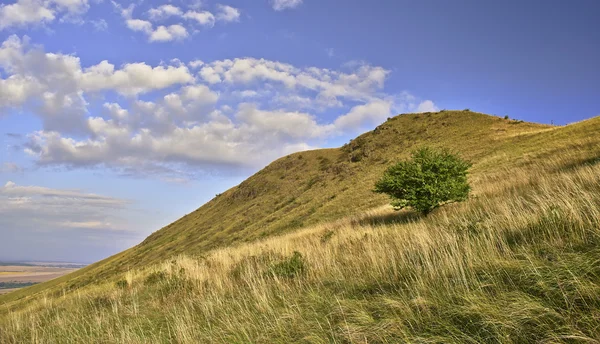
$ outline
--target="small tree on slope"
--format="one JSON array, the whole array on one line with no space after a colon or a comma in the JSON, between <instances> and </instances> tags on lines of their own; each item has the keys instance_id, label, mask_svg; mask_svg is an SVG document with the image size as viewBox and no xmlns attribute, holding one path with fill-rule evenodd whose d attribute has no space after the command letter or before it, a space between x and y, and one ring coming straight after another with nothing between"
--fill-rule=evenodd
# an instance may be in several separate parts
<instances>
[{"instance_id":1,"label":"small tree on slope","mask_svg":"<svg viewBox=\"0 0 600 344\"><path fill-rule=\"evenodd\" d=\"M376 183L374 192L388 194L392 200L392 205L397 210L407 207L411 207L422 214L426 215L436 208L447 203L466 200L471 190L467 180L468 170L472 165L446 149L440 150L426 147L413 151L411 160L400 162L388 168L380 180Z\"/></svg>"}]
</instances>

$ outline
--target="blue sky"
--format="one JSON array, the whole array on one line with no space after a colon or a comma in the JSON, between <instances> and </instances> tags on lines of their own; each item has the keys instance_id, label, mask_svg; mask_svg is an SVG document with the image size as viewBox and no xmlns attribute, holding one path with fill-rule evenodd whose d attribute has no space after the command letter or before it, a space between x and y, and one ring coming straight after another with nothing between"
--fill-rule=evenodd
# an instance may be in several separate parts
<instances>
[{"instance_id":1,"label":"blue sky","mask_svg":"<svg viewBox=\"0 0 600 344\"><path fill-rule=\"evenodd\" d=\"M136 244L149 234L194 209L278 157L304 149L338 146L360 133L373 128L388 117L400 113L462 108L536 122L564 124L600 115L600 26L598 1L378 1L280 0L232 1L20 0L0 1L0 260L32 260L95 261Z\"/></svg>"}]
</instances>

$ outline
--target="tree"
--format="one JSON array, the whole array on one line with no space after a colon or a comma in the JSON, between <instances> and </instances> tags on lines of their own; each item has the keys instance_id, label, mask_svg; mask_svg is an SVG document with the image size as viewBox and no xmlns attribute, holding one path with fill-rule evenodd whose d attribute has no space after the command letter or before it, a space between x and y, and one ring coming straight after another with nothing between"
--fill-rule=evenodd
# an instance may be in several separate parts
<instances>
[{"instance_id":1,"label":"tree","mask_svg":"<svg viewBox=\"0 0 600 344\"><path fill-rule=\"evenodd\" d=\"M412 152L412 160L399 162L387 169L382 177L375 185L374 192L388 194L392 200L391 204L397 210L410 207L419 212L426 215L436 208L444 204L466 200L471 190L467 180L468 170L472 165L446 149L441 150L425 147Z\"/></svg>"}]
</instances>

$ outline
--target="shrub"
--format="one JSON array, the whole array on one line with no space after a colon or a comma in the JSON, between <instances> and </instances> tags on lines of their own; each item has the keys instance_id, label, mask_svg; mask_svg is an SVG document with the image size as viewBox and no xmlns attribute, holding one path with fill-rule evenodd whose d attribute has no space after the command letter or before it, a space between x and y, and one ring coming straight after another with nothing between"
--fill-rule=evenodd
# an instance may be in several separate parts
<instances>
[{"instance_id":1,"label":"shrub","mask_svg":"<svg viewBox=\"0 0 600 344\"><path fill-rule=\"evenodd\" d=\"M155 284L161 281L166 279L167 277L166 273L163 271L156 271L147 275L144 281L145 286L146 285L150 285Z\"/></svg>"},{"instance_id":2,"label":"shrub","mask_svg":"<svg viewBox=\"0 0 600 344\"><path fill-rule=\"evenodd\" d=\"M507 115L505 115L504 118L505 120L509 120L511 118Z\"/></svg>"},{"instance_id":3,"label":"shrub","mask_svg":"<svg viewBox=\"0 0 600 344\"><path fill-rule=\"evenodd\" d=\"M374 192L388 194L392 200L392 204L396 210L411 206L414 210L426 215L436 208L446 203L461 201L465 200L471 190L467 180L468 169L472 165L447 150L438 150L425 147L412 152L412 159L408 161L403 161L389 167L375 186Z\"/></svg>"},{"instance_id":4,"label":"shrub","mask_svg":"<svg viewBox=\"0 0 600 344\"><path fill-rule=\"evenodd\" d=\"M122 279L115 282L115 286L119 289L125 289L129 287L129 284L127 280L126 279Z\"/></svg>"},{"instance_id":5,"label":"shrub","mask_svg":"<svg viewBox=\"0 0 600 344\"><path fill-rule=\"evenodd\" d=\"M301 253L297 251L294 251L293 255L287 259L272 265L269 270L269 274L279 277L288 278L293 278L302 274L306 271L306 266Z\"/></svg>"}]
</instances>

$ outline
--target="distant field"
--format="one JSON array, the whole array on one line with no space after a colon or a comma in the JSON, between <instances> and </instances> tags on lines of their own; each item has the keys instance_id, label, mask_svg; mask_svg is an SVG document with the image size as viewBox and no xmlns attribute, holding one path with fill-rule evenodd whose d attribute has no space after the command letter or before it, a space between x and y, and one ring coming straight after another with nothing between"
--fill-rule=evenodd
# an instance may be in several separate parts
<instances>
[{"instance_id":1,"label":"distant field","mask_svg":"<svg viewBox=\"0 0 600 344\"><path fill-rule=\"evenodd\" d=\"M0 295L5 294L19 289L21 288L13 288L9 289L0 289Z\"/></svg>"},{"instance_id":2,"label":"distant field","mask_svg":"<svg viewBox=\"0 0 600 344\"><path fill-rule=\"evenodd\" d=\"M0 266L0 294L4 294L18 289L20 288L14 288L15 285L23 284L23 286L34 283L40 283L65 275L78 269L72 268L51 267L37 266L5 265L7 266Z\"/></svg>"}]
</instances>

